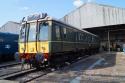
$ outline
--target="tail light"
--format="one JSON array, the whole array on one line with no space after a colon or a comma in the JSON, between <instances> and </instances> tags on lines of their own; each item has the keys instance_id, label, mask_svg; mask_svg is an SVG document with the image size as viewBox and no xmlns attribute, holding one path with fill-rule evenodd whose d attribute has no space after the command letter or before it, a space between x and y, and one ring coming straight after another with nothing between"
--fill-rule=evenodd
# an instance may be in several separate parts
<instances>
[{"instance_id":1,"label":"tail light","mask_svg":"<svg viewBox=\"0 0 125 83\"><path fill-rule=\"evenodd\" d=\"M48 60L49 58L49 53L44 53L44 58Z\"/></svg>"}]
</instances>

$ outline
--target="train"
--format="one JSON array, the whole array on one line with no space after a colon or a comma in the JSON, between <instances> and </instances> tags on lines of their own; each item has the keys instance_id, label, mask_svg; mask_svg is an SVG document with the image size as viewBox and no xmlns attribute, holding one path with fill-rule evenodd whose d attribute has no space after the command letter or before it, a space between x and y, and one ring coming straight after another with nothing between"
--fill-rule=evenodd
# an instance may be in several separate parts
<instances>
[{"instance_id":1,"label":"train","mask_svg":"<svg viewBox=\"0 0 125 83\"><path fill-rule=\"evenodd\" d=\"M99 37L87 31L83 30L81 30L77 28L65 23L51 17L46 14L47 13L43 14L35 15L28 16L27 19L23 18L22 23L22 25L19 37L19 53L20 59L24 59L27 62L31 64L35 67L37 67L49 65L54 66L54 65L63 64L64 62L71 61L79 57L82 57L86 55L90 55L95 53L98 52L99 48Z\"/></svg>"},{"instance_id":2,"label":"train","mask_svg":"<svg viewBox=\"0 0 125 83\"><path fill-rule=\"evenodd\" d=\"M15 34L7 33L0 32L0 62L4 62L14 60L15 59L14 56L15 52L18 52L18 39L19 35Z\"/></svg>"}]
</instances>

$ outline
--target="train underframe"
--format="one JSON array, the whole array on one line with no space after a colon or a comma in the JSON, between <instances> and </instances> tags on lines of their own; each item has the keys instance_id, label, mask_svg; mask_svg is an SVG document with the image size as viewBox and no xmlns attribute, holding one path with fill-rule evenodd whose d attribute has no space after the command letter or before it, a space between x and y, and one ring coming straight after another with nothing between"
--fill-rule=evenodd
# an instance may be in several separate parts
<instances>
[{"instance_id":1,"label":"train underframe","mask_svg":"<svg viewBox=\"0 0 125 83\"><path fill-rule=\"evenodd\" d=\"M11 61L15 60L14 59L14 53L9 53L11 54L0 54L0 63Z\"/></svg>"},{"instance_id":2,"label":"train underframe","mask_svg":"<svg viewBox=\"0 0 125 83\"><path fill-rule=\"evenodd\" d=\"M84 58L90 56L99 52L99 48L90 48L92 49L87 49L75 51L63 52L57 53L53 53L51 56L50 63L53 63L50 65L55 66L62 66L66 64L68 61L68 63L72 63L76 61L77 60L79 59L77 58Z\"/></svg>"},{"instance_id":3,"label":"train underframe","mask_svg":"<svg viewBox=\"0 0 125 83\"><path fill-rule=\"evenodd\" d=\"M58 53L54 53L48 54L48 58L46 57L47 58L43 58L46 56L44 54L40 53L34 54L29 56L33 56L35 57L31 57L25 61L27 62L25 63L28 63L32 65L32 66L37 68L44 67L48 67L49 66L58 68L56 67L60 67L63 66L67 63L72 63L76 61L78 59L76 58L82 57L80 58L88 57L85 55L91 56L89 55L96 54L98 52L98 48L90 48L92 49L87 49L75 51L63 52ZM37 58L34 56L39 56ZM44 56L44 57L40 57L43 56Z\"/></svg>"}]
</instances>

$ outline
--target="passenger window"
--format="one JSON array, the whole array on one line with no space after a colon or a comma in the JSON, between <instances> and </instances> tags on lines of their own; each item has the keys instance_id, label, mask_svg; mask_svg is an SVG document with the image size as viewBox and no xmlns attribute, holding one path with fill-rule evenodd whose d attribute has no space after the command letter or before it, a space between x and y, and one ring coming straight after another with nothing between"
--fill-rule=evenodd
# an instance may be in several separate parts
<instances>
[{"instance_id":1,"label":"passenger window","mask_svg":"<svg viewBox=\"0 0 125 83\"><path fill-rule=\"evenodd\" d=\"M68 41L72 41L72 31L68 26L67 31L67 39Z\"/></svg>"},{"instance_id":2,"label":"passenger window","mask_svg":"<svg viewBox=\"0 0 125 83\"><path fill-rule=\"evenodd\" d=\"M90 44L91 39L90 35L88 35L88 41Z\"/></svg>"},{"instance_id":3,"label":"passenger window","mask_svg":"<svg viewBox=\"0 0 125 83\"><path fill-rule=\"evenodd\" d=\"M64 38L65 39L66 39L66 35L67 33L66 28L63 28Z\"/></svg>"},{"instance_id":4,"label":"passenger window","mask_svg":"<svg viewBox=\"0 0 125 83\"><path fill-rule=\"evenodd\" d=\"M79 39L78 39L80 42L80 34L78 34Z\"/></svg>"},{"instance_id":5,"label":"passenger window","mask_svg":"<svg viewBox=\"0 0 125 83\"><path fill-rule=\"evenodd\" d=\"M57 40L61 40L60 29L61 28L57 25L55 26L56 34L56 38Z\"/></svg>"},{"instance_id":6,"label":"passenger window","mask_svg":"<svg viewBox=\"0 0 125 83\"><path fill-rule=\"evenodd\" d=\"M85 41L88 42L88 35L86 33L86 36Z\"/></svg>"},{"instance_id":7,"label":"passenger window","mask_svg":"<svg viewBox=\"0 0 125 83\"><path fill-rule=\"evenodd\" d=\"M92 37L92 41L94 44L94 37Z\"/></svg>"},{"instance_id":8,"label":"passenger window","mask_svg":"<svg viewBox=\"0 0 125 83\"><path fill-rule=\"evenodd\" d=\"M83 37L82 38L84 42L85 40L85 34L83 32Z\"/></svg>"},{"instance_id":9,"label":"passenger window","mask_svg":"<svg viewBox=\"0 0 125 83\"><path fill-rule=\"evenodd\" d=\"M82 34L80 34L80 42L82 39Z\"/></svg>"},{"instance_id":10,"label":"passenger window","mask_svg":"<svg viewBox=\"0 0 125 83\"><path fill-rule=\"evenodd\" d=\"M66 28L63 28L64 34L66 34Z\"/></svg>"}]
</instances>

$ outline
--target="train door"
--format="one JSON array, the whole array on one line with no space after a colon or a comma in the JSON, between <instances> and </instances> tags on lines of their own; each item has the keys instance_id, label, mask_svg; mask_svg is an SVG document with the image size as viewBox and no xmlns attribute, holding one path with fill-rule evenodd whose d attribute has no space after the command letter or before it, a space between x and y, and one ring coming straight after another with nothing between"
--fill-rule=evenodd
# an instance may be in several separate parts
<instances>
[{"instance_id":1,"label":"train door","mask_svg":"<svg viewBox=\"0 0 125 83\"><path fill-rule=\"evenodd\" d=\"M38 33L39 31L38 35L38 39L37 48L39 53L44 53L42 54L48 55L49 51L49 36L50 32L49 34L50 27L49 29L50 25L49 27L49 21L45 21L47 22L40 22L38 23L39 27L39 29Z\"/></svg>"},{"instance_id":2,"label":"train door","mask_svg":"<svg viewBox=\"0 0 125 83\"><path fill-rule=\"evenodd\" d=\"M53 22L52 29L52 40L51 47L52 45L51 49L52 47L52 52L55 53L63 52L62 51L62 45L63 41L62 43L61 31L61 27L59 23Z\"/></svg>"}]
</instances>

